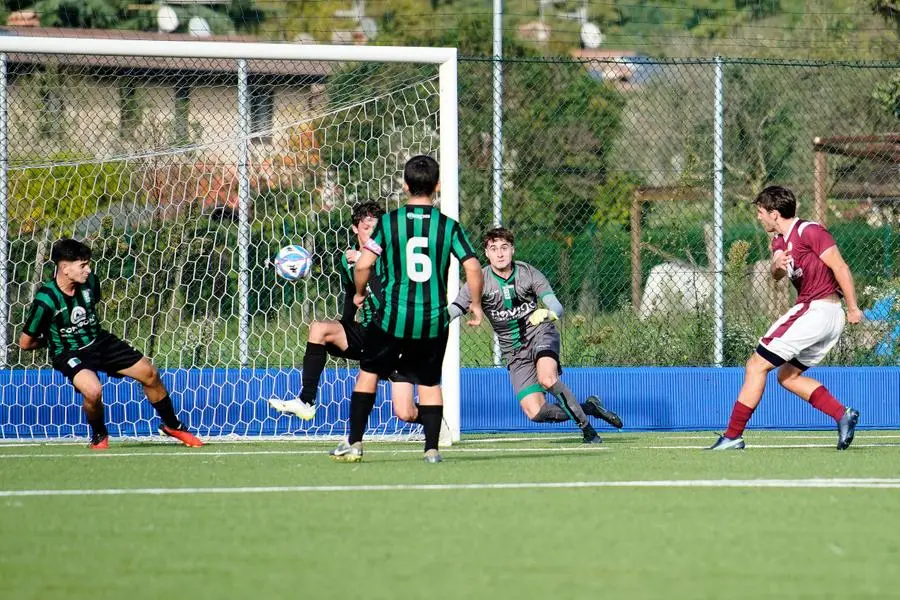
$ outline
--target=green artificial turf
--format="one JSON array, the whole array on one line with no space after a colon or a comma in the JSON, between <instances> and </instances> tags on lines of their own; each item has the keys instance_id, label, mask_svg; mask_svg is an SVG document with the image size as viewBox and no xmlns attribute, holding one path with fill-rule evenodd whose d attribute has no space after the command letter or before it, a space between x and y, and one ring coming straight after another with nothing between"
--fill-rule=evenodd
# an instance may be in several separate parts
<instances>
[{"instance_id":1,"label":"green artificial turf","mask_svg":"<svg viewBox=\"0 0 900 600\"><path fill-rule=\"evenodd\" d=\"M171 444L113 441L109 452L93 454L81 444L0 445L0 597L13 599L274 598L306 599L595 598L897 598L900 583L900 432L864 432L847 453L833 450L833 432L749 432L744 452L709 453L698 450L716 439L710 434L609 434L601 447L582 447L577 436L471 437L444 452L444 464L424 465L419 443L369 443L361 464L334 464L325 456L332 443L311 442L211 443L197 450ZM40 495L46 490L83 490L81 495ZM530 484L523 487L490 487L499 484ZM633 483L602 487L612 481Z\"/></svg>"}]
</instances>

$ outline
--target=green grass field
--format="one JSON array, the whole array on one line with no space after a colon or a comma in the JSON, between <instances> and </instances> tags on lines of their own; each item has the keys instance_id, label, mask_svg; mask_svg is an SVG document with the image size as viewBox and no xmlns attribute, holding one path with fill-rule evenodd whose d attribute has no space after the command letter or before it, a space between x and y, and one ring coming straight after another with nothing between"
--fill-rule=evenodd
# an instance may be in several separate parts
<instances>
[{"instance_id":1,"label":"green grass field","mask_svg":"<svg viewBox=\"0 0 900 600\"><path fill-rule=\"evenodd\" d=\"M707 453L698 450L715 440L710 433L647 434L613 433L601 447L583 447L575 435L472 437L445 451L442 465L423 464L420 443L369 443L363 464L334 464L324 455L332 442L211 443L197 451L166 443L116 442L107 453L92 453L80 444L0 444L0 596L11 599L290 598L392 599L405 598L897 598L900 587L900 432L860 432L851 451L835 452L833 432L750 432L746 452Z\"/></svg>"}]
</instances>

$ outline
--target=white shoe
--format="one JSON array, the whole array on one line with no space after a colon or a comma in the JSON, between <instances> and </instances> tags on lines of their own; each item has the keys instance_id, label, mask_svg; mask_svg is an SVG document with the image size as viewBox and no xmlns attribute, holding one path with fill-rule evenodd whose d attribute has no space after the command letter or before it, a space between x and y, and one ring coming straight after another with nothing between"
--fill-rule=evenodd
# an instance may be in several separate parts
<instances>
[{"instance_id":1,"label":"white shoe","mask_svg":"<svg viewBox=\"0 0 900 600\"><path fill-rule=\"evenodd\" d=\"M316 413L316 406L308 404L300 399L288 400L281 400L274 398L267 400L270 407L279 412L292 414L304 420L310 420L314 418Z\"/></svg>"},{"instance_id":2,"label":"white shoe","mask_svg":"<svg viewBox=\"0 0 900 600\"><path fill-rule=\"evenodd\" d=\"M340 462L361 462L363 455L363 451L362 442L357 442L352 445L346 442L342 441L335 449L329 452L329 454L333 460Z\"/></svg>"},{"instance_id":3,"label":"white shoe","mask_svg":"<svg viewBox=\"0 0 900 600\"><path fill-rule=\"evenodd\" d=\"M278 412L284 412L284 401L276 398L269 398L267 401L268 405L274 410Z\"/></svg>"}]
</instances>

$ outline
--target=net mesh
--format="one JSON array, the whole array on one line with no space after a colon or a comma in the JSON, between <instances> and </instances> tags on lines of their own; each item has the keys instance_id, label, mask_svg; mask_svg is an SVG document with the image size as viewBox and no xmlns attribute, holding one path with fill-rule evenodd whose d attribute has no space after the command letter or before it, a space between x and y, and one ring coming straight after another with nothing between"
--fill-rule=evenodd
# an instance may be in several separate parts
<instances>
[{"instance_id":1,"label":"net mesh","mask_svg":"<svg viewBox=\"0 0 900 600\"><path fill-rule=\"evenodd\" d=\"M350 213L355 203L371 199L393 209L402 199L402 166L411 155L438 152L438 86L436 66L248 61L249 135L242 135L239 118L236 61L33 55L11 57L9 138L10 340L17 338L37 286L53 276L48 252L54 240L71 235L93 247L93 265L105 296L99 312L105 327L155 360L183 410L183 421L202 435L341 435L345 432L352 373L348 361L330 359L319 394L319 412L312 423L273 413L266 405L266 397L293 398L301 392L300 369L311 321L339 318L341 307L340 257L357 242L350 228ZM58 437L86 432L72 388L57 374L6 384L8 422L31 424L15 434ZM113 379L104 395L113 435L146 435L155 416L137 385ZM247 319L240 319L239 162L243 143L248 144L249 219ZM299 243L316 257L311 277L292 283L278 278L270 261L281 247ZM416 430L391 415L389 393L383 393L370 421L370 434L406 437ZM8 357L13 369L47 369L46 351L25 352L12 345Z\"/></svg>"}]
</instances>

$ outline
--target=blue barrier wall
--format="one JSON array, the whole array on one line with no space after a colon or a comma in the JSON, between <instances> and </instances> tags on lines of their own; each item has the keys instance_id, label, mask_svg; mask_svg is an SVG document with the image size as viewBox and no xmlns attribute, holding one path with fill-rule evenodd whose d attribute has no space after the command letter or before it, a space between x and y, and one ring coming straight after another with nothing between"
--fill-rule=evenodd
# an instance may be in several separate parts
<instances>
[{"instance_id":1,"label":"blue barrier wall","mask_svg":"<svg viewBox=\"0 0 900 600\"><path fill-rule=\"evenodd\" d=\"M320 392L324 404L312 424L288 417L274 418L264 399L294 395L300 390L300 370L198 369L163 371L163 377L190 426L204 435L275 435L296 433L311 428L321 433L344 434L343 423L332 429L327 425L347 418L353 370L326 370ZM744 375L741 368L568 368L563 377L579 398L595 393L623 417L627 430L723 430ZM86 434L79 398L61 375L49 370L0 370L0 437L54 437ZM461 371L463 433L572 430L572 424L534 424L523 416L513 395L505 369L472 368ZM843 402L861 410L861 428L900 428L900 367L824 368L812 372ZM750 423L752 428L825 429L833 427L831 420L779 387L772 375L763 402ZM143 398L140 386L130 381L109 381L104 388L108 422L114 435L147 435L156 421L153 409ZM371 426L389 427L395 422L386 403L372 416Z\"/></svg>"},{"instance_id":2,"label":"blue barrier wall","mask_svg":"<svg viewBox=\"0 0 900 600\"><path fill-rule=\"evenodd\" d=\"M743 368L711 368L647 367L643 368L566 368L563 378L579 399L591 394L600 396L606 405L621 416L627 430L724 430L743 379ZM823 382L840 401L861 411L860 428L900 428L900 367L820 367L809 374ZM545 431L550 427L572 429L571 425L535 424L525 418L515 401L504 369L464 369L462 381L462 430L467 432L510 431ZM825 429L834 427L833 421L779 386L772 373L762 402L750 422L750 428L793 429Z\"/></svg>"}]
</instances>

